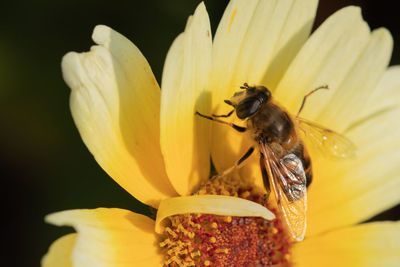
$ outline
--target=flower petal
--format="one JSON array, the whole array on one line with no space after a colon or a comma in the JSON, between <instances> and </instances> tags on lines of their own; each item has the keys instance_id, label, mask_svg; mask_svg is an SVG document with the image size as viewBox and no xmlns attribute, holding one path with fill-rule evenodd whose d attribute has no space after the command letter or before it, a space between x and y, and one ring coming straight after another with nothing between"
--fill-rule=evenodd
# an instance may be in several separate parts
<instances>
[{"instance_id":1,"label":"flower petal","mask_svg":"<svg viewBox=\"0 0 400 267\"><path fill-rule=\"evenodd\" d=\"M62 267L72 267L72 251L74 247L76 242L77 234L69 234L60 238L53 242L49 249L48 253L42 258L41 265L43 267L55 267L53 266Z\"/></svg>"},{"instance_id":2,"label":"flower petal","mask_svg":"<svg viewBox=\"0 0 400 267\"><path fill-rule=\"evenodd\" d=\"M376 222L354 226L334 231L304 240L303 242L296 243L293 248L293 256L294 266L305 266L309 267L318 266L391 266L398 266L400 259L400 222Z\"/></svg>"},{"instance_id":3,"label":"flower petal","mask_svg":"<svg viewBox=\"0 0 400 267\"><path fill-rule=\"evenodd\" d=\"M349 137L356 142L358 149L357 157L341 161L334 161L322 158L316 158L313 162L314 180L308 191L308 216L308 235L314 235L332 229L356 223L368 219L400 202L400 186L399 169L400 145L398 119L400 115L400 108L380 113L357 125L348 133Z\"/></svg>"},{"instance_id":4,"label":"flower petal","mask_svg":"<svg viewBox=\"0 0 400 267\"><path fill-rule=\"evenodd\" d=\"M120 34L105 26L97 26L94 31L93 36L94 41L100 45L92 47L90 52L78 54L73 52L69 53L63 58L62 65L64 79L72 90L70 102L73 117L83 140L102 168L116 181L131 194L142 202L156 207L161 199L169 196L176 195L166 175L159 143L159 115L160 93L158 85L146 60L137 48L128 40Z\"/></svg>"},{"instance_id":5,"label":"flower petal","mask_svg":"<svg viewBox=\"0 0 400 267\"><path fill-rule=\"evenodd\" d=\"M360 111L362 112L360 117L369 117L379 113L399 106L400 104L400 66L396 65L388 68L381 78L376 88L372 93L365 105L368 109Z\"/></svg>"},{"instance_id":6,"label":"flower petal","mask_svg":"<svg viewBox=\"0 0 400 267\"><path fill-rule=\"evenodd\" d=\"M161 266L163 257L159 252L159 248L156 235L154 232L154 221L144 215L136 214L126 210L118 209L113 209L99 208L94 210L74 210L64 211L48 215L45 221L60 226L64 225L73 226L77 231L76 243L73 249L72 256L73 266L128 266Z\"/></svg>"},{"instance_id":7,"label":"flower petal","mask_svg":"<svg viewBox=\"0 0 400 267\"><path fill-rule=\"evenodd\" d=\"M186 195L191 193L194 187L198 186L199 182L208 178L210 168L209 151L210 122L195 115L196 110L207 115L210 111L211 101L211 95L208 83L211 64L211 50L212 46L210 24L207 12L203 2L197 8L193 16L189 19L185 30L174 42L168 53L164 68L162 81L161 118L161 146L168 175L176 191L181 195Z\"/></svg>"},{"instance_id":8,"label":"flower petal","mask_svg":"<svg viewBox=\"0 0 400 267\"><path fill-rule=\"evenodd\" d=\"M263 84L274 90L286 68L304 43L310 33L316 10L318 1L312 0L302 1L294 0L258 1L232 0L227 7L216 33L213 47L212 90L213 112L217 114L227 114L231 108L222 101L231 97L235 91L239 90L239 86L246 82L253 84ZM249 147L250 143L244 139L242 134L236 132L224 125L213 124L212 154L217 170L221 171L229 167L244 154ZM235 123L240 124L237 118L231 116Z\"/></svg>"},{"instance_id":9,"label":"flower petal","mask_svg":"<svg viewBox=\"0 0 400 267\"><path fill-rule=\"evenodd\" d=\"M232 0L227 7L216 32L213 48L213 86L213 101L216 105L223 104L223 100L232 96L234 91L238 90L240 85L246 82L266 85L273 90L290 62L305 42L311 30L318 2L314 0L300 1L292 0L258 1Z\"/></svg>"},{"instance_id":10,"label":"flower petal","mask_svg":"<svg viewBox=\"0 0 400 267\"><path fill-rule=\"evenodd\" d=\"M329 85L330 90L317 93L307 99L307 103L301 114L304 117L314 121L319 113L330 100L355 65L361 54L367 46L370 38L370 31L368 25L362 20L360 8L351 6L341 9L328 18L312 35L297 55L293 61L279 84L274 97L289 110L292 114L296 114L305 95L315 88L325 84Z\"/></svg>"},{"instance_id":11,"label":"flower petal","mask_svg":"<svg viewBox=\"0 0 400 267\"><path fill-rule=\"evenodd\" d=\"M399 94L400 90L400 73L397 67L392 68L384 74L376 89L372 90L370 84L375 85L379 74L388 62L391 50L392 41L388 32L381 28L372 34L368 45L360 59L358 69L353 69L354 78L350 74L348 80L353 79L349 84L353 84L356 88L352 89L347 85L347 91L359 91L359 95L347 96L347 98L358 99L353 104L342 98L341 101L347 102L347 105L338 107L339 110L347 109L347 118L344 113L335 115L340 116L345 125L354 120L347 130L347 134L358 146L359 151L357 159L349 159L344 162L326 162L326 159L314 159L314 181L309 192L309 234L316 234L327 230L362 221L369 218L399 202L400 179L398 177L398 150L400 146L398 120L400 113L398 109L400 102ZM366 109L362 110L358 102L363 103ZM334 123L336 118L332 117L330 123ZM340 126L340 121L336 119L336 125ZM362 117L358 120L354 121L357 117ZM368 60L363 62L363 58ZM332 101L337 101L333 97Z\"/></svg>"},{"instance_id":12,"label":"flower petal","mask_svg":"<svg viewBox=\"0 0 400 267\"><path fill-rule=\"evenodd\" d=\"M275 218L275 215L265 207L257 203L245 199L228 196L216 195L198 195L194 196L179 197L166 199L161 202L157 213L156 224L156 233L163 233L164 219L177 214L198 213L231 216L261 217L267 220L271 220Z\"/></svg>"},{"instance_id":13,"label":"flower petal","mask_svg":"<svg viewBox=\"0 0 400 267\"><path fill-rule=\"evenodd\" d=\"M307 103L301 115L334 130L341 132L360 118L360 110L369 98L383 73L390 59L392 40L390 34L384 29L379 29L370 34L368 26L362 19L359 8L347 7L337 12L325 21L311 37L296 57L278 87L276 96L292 113L296 113L304 96L315 87L328 83L330 90L316 94L307 99ZM360 149L358 158L339 162L320 157L309 147L313 165L314 181L309 190L309 224L307 235L313 235L337 227L361 221L394 204L399 199L394 195L399 183L396 179L393 160L397 158L393 149L388 146L381 150L375 150L375 154L366 151L363 147L370 148L372 144L380 145L379 141L383 138L391 140L393 147L399 147L394 134L389 136L381 130L390 126L381 117L345 134L352 139ZM390 114L390 123L394 125L397 114ZM384 197L379 195L387 188L388 194ZM392 159L384 163L383 157ZM384 201L376 200L385 197Z\"/></svg>"},{"instance_id":14,"label":"flower petal","mask_svg":"<svg viewBox=\"0 0 400 267\"><path fill-rule=\"evenodd\" d=\"M346 77L334 94L331 99L324 107L322 111L316 119L320 124L325 125L340 132L344 131L348 127L357 120L363 118L359 115L370 113L371 106L366 105L366 102L370 100L373 92L377 87L378 83L386 69L389 63L392 52L393 42L391 35L386 29L382 28L372 32L367 45L361 53Z\"/></svg>"}]
</instances>

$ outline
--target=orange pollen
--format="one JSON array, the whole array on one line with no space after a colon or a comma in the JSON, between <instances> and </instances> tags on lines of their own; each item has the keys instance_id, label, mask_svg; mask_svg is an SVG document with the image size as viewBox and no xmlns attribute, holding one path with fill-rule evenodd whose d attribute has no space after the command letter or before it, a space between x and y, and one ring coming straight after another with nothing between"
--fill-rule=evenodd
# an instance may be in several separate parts
<instances>
[{"instance_id":1,"label":"orange pollen","mask_svg":"<svg viewBox=\"0 0 400 267\"><path fill-rule=\"evenodd\" d=\"M290 266L290 251L292 242L288 234L284 224L276 209L267 203L266 207L276 214L277 218L271 222L258 217L219 216L211 214L183 214L170 217L171 225L165 228L164 239L160 244L165 256L164 266L238 266ZM243 198L260 203L264 203L264 196L262 192L247 184L242 181L224 177L218 181L209 182L200 190L198 194L227 194Z\"/></svg>"}]
</instances>

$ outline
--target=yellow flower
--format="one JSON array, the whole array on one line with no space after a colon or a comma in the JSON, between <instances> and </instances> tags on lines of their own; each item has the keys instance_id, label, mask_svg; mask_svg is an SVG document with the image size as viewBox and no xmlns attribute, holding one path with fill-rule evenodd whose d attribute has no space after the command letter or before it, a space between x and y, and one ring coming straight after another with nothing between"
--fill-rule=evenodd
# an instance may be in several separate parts
<instances>
[{"instance_id":1,"label":"yellow flower","mask_svg":"<svg viewBox=\"0 0 400 267\"><path fill-rule=\"evenodd\" d=\"M160 266L164 263L192 262L187 259L173 259L159 249L160 240L155 231L170 234L170 241L176 233L164 225L165 218L171 218L173 226L185 220L191 230L202 227L189 217L170 217L175 214L192 213L207 213L221 215L222 223L232 224L232 216L259 216L270 220L274 217L266 208L253 202L229 196L189 196L208 179L210 153L218 171L228 168L248 149L248 140L228 127L214 124L195 116L194 112L226 114L230 108L222 102L231 96L243 82L266 85L278 101L290 112L296 113L305 94L321 84L328 84L331 90L312 95L301 116L344 134L354 141L359 150L357 158L340 161L333 161L322 156L313 147L309 148L313 164L314 180L308 191L308 226L305 240L291 245L281 256L295 266L396 266L400 261L400 222L378 222L355 225L400 202L400 178L398 172L398 162L400 143L398 123L400 96L400 67L387 68L392 48L392 39L389 32L383 28L372 31L362 19L360 9L356 7L347 7L333 14L309 37L317 6L317 0L259 1L232 0L226 10L212 42L209 20L204 4L200 4L186 26L184 33L177 37L168 53L164 68L161 91L145 58L131 42L106 26L97 26L92 34L96 45L87 53L68 53L62 61L63 77L71 89L71 111L83 140L102 168L119 184L140 201L158 209L157 222L145 216L121 209L70 210L49 215L46 220L52 224L73 226L78 232L62 237L54 242L42 261L42 266ZM258 188L262 186L257 155L253 155L238 173L238 177ZM273 228L263 219L257 220L267 223L266 229L277 236L282 234L282 229ZM196 258L198 251L187 251L183 255ZM213 265L212 260L204 260L203 265ZM217 253L231 253L221 247ZM219 228L218 224L209 224L210 229ZM229 188L226 184L227 195L232 195ZM210 243L218 241L210 237Z\"/></svg>"}]
</instances>

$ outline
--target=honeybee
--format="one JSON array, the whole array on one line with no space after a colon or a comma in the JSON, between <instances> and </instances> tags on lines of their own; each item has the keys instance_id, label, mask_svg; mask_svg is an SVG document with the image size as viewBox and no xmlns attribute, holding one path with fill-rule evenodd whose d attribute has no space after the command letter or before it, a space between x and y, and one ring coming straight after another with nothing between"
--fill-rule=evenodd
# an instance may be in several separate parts
<instances>
[{"instance_id":1,"label":"honeybee","mask_svg":"<svg viewBox=\"0 0 400 267\"><path fill-rule=\"evenodd\" d=\"M356 148L350 140L340 134L299 117L308 96L320 89L328 89L327 85L318 87L305 96L296 117L290 114L272 98L270 90L263 86L250 86L246 83L240 87L242 91L237 92L228 100L224 101L235 109L225 115L216 115L208 116L195 112L200 116L217 122L226 124L238 131L249 134L254 144L234 165L217 176L225 175L237 167L254 152L257 147L260 154L260 166L265 188L267 192L266 197L270 196L271 191L273 192L278 206L284 217L293 240L299 241L303 240L306 229L307 189L312 180L312 166L310 157L303 142L301 134L313 140L324 153L340 158L350 157L354 155ZM246 122L246 128L222 120L217 117L230 117L235 110L238 118Z\"/></svg>"}]
</instances>

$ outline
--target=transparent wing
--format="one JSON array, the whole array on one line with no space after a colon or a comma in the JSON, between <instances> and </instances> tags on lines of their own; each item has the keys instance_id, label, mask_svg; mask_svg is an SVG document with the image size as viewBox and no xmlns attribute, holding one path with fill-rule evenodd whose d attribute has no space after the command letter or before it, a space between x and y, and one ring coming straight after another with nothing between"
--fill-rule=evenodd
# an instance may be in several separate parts
<instances>
[{"instance_id":1,"label":"transparent wing","mask_svg":"<svg viewBox=\"0 0 400 267\"><path fill-rule=\"evenodd\" d=\"M291 235L296 241L302 241L304 237L306 229L306 213L307 207L306 176L301 161L295 154L289 154L281 159L277 158L271 149L267 144L263 144L260 146L265 159L265 164L270 180L271 188L274 192L277 204L284 216Z\"/></svg>"},{"instance_id":2,"label":"transparent wing","mask_svg":"<svg viewBox=\"0 0 400 267\"><path fill-rule=\"evenodd\" d=\"M300 130L302 130L303 134L310 139L311 139L316 146L324 155L331 156L335 158L347 158L355 156L357 149L353 142L344 136L338 133L317 124L306 120L301 118L297 118Z\"/></svg>"}]
</instances>

